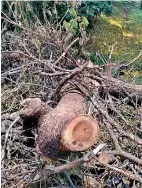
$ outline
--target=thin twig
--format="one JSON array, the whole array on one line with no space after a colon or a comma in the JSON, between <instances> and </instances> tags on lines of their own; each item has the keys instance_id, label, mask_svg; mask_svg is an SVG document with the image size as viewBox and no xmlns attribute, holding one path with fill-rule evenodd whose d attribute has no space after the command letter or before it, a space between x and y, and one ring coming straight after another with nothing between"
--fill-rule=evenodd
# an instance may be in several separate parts
<instances>
[{"instance_id":1,"label":"thin twig","mask_svg":"<svg viewBox=\"0 0 142 188\"><path fill-rule=\"evenodd\" d=\"M5 135L5 140L2 152L1 157L1 161L2 159L2 162L5 157L7 145L8 138L10 131L15 124L20 120L20 117L18 117L18 119L17 117L9 127Z\"/></svg>"},{"instance_id":2,"label":"thin twig","mask_svg":"<svg viewBox=\"0 0 142 188\"><path fill-rule=\"evenodd\" d=\"M123 65L127 67L128 66L129 66L134 62L139 59L142 55L142 51L140 51L139 55L132 60L126 64Z\"/></svg>"},{"instance_id":3,"label":"thin twig","mask_svg":"<svg viewBox=\"0 0 142 188\"><path fill-rule=\"evenodd\" d=\"M77 168L76 167L90 161L105 145L106 144L101 144L97 146L93 151L89 152L83 157L74 161L70 162L67 163L60 166L55 167L53 166L48 169L45 169L41 170L35 174L33 178L32 177L33 181L34 181L44 177L45 176L46 176L62 172L63 171L68 170L73 168Z\"/></svg>"},{"instance_id":4,"label":"thin twig","mask_svg":"<svg viewBox=\"0 0 142 188\"><path fill-rule=\"evenodd\" d=\"M117 172L133 180L136 180L142 183L142 178L139 176L135 174L135 175L131 173L130 173L127 171L125 171L116 167L112 166L111 165L102 163L95 157L95 158L97 161L98 162L102 165L104 166L110 170L116 171Z\"/></svg>"},{"instance_id":5,"label":"thin twig","mask_svg":"<svg viewBox=\"0 0 142 188\"><path fill-rule=\"evenodd\" d=\"M64 51L60 57L55 61L54 65L55 65L65 56L67 52L71 47L71 46L79 40L79 37L77 38L73 41L71 42L69 46L65 49L64 50Z\"/></svg>"}]
</instances>

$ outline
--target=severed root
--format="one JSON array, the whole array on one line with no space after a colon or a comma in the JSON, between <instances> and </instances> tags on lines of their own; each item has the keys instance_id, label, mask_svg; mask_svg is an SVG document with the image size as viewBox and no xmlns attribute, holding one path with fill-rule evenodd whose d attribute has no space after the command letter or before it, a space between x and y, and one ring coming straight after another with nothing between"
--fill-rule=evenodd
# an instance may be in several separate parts
<instances>
[{"instance_id":1,"label":"severed root","mask_svg":"<svg viewBox=\"0 0 142 188\"><path fill-rule=\"evenodd\" d=\"M45 114L46 112L46 107L44 102L43 102L38 98L29 98L25 99L21 104L21 108L22 107L19 112L20 117L26 119L39 119L41 115Z\"/></svg>"}]
</instances>

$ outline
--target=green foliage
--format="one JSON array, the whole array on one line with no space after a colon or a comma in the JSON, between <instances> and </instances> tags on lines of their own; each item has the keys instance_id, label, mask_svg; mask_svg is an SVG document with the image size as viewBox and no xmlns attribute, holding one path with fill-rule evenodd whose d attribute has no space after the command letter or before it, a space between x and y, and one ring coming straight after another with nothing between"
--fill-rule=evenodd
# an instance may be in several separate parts
<instances>
[{"instance_id":1,"label":"green foliage","mask_svg":"<svg viewBox=\"0 0 142 188\"><path fill-rule=\"evenodd\" d=\"M78 25L76 19L71 19L69 22L65 21L63 23L64 28L71 31L74 35L75 34L78 32Z\"/></svg>"},{"instance_id":2,"label":"green foliage","mask_svg":"<svg viewBox=\"0 0 142 188\"><path fill-rule=\"evenodd\" d=\"M112 9L112 6L110 2L97 1L93 2L87 2L85 1L81 3L81 5L75 7L69 2L63 1L59 2L51 1L17 1L17 3L16 4L12 4L11 9L10 6L12 2L4 1L2 3L2 11L10 16L10 17L13 21L17 21L17 20L26 26L29 26L35 23L37 20L44 24L45 21L43 12L45 12L47 18L52 22L60 22L64 17L63 21L69 22L73 22L72 18L73 19L75 19L78 17L84 17L88 20L96 14L100 12L100 11L106 14L110 14ZM86 25L88 24L86 20ZM13 12L11 10L12 8ZM67 14L65 13L68 12Z\"/></svg>"},{"instance_id":3,"label":"green foliage","mask_svg":"<svg viewBox=\"0 0 142 188\"><path fill-rule=\"evenodd\" d=\"M2 4L2 11L9 16L11 20L20 22L26 26L34 25L37 21L39 21L43 24L45 23L44 16L44 11L48 20L49 18L50 22L59 22L64 16L64 20L68 21L76 17L76 14L75 9L70 6L68 2L58 2L58 3L54 1L17 1L17 3L15 4L11 2L5 1L3 1ZM65 14L69 8L70 11L65 15Z\"/></svg>"},{"instance_id":4,"label":"green foliage","mask_svg":"<svg viewBox=\"0 0 142 188\"><path fill-rule=\"evenodd\" d=\"M80 29L81 28L84 30L88 27L89 23L87 19L88 18L82 17L82 19L79 25L80 25Z\"/></svg>"},{"instance_id":5,"label":"green foliage","mask_svg":"<svg viewBox=\"0 0 142 188\"><path fill-rule=\"evenodd\" d=\"M74 18L78 17L77 16L77 13L74 7L71 7L69 13L70 11L70 15Z\"/></svg>"},{"instance_id":6,"label":"green foliage","mask_svg":"<svg viewBox=\"0 0 142 188\"><path fill-rule=\"evenodd\" d=\"M82 2L82 4L78 6L78 11L79 15L86 17L88 20L91 16L92 18L95 14L96 15L101 12L107 15L110 15L112 11L112 3L109 1L86 1Z\"/></svg>"},{"instance_id":7,"label":"green foliage","mask_svg":"<svg viewBox=\"0 0 142 188\"><path fill-rule=\"evenodd\" d=\"M135 30L135 26L140 27L142 27L142 10L138 9L136 9L132 11L130 15L129 24L131 29L134 30Z\"/></svg>"},{"instance_id":8,"label":"green foliage","mask_svg":"<svg viewBox=\"0 0 142 188\"><path fill-rule=\"evenodd\" d=\"M87 19L84 17L78 17L74 19L72 19L68 22L65 20L63 23L63 25L66 30L70 30L73 34L77 34L80 30L80 32L85 31L89 23Z\"/></svg>"}]
</instances>

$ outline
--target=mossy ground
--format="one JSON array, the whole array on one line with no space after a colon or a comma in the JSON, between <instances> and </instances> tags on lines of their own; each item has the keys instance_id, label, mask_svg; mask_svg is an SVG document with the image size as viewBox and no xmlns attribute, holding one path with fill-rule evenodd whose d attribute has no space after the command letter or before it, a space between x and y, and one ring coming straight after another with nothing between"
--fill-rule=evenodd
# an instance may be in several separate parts
<instances>
[{"instance_id":1,"label":"mossy ground","mask_svg":"<svg viewBox=\"0 0 142 188\"><path fill-rule=\"evenodd\" d=\"M138 56L140 52L142 49L142 15L141 10L137 10L136 8L130 7L130 9L128 13L124 8L118 7L116 5L113 15L109 16L106 16L102 14L101 17L96 20L93 27L90 31L90 35L91 39L90 41L90 45L88 49L83 51L83 53L87 55L90 59L94 61L95 64L104 64L99 60L95 59L95 52L101 51L106 59L107 59L111 49L111 46L115 44L114 50L112 56L112 62L115 63L121 62L123 61L124 63L128 62ZM142 79L141 77L142 73L141 71L142 67L141 63L142 61L142 57L138 58L135 62L130 65L131 69L127 70L126 68L125 72L125 76L120 77L122 78L122 79L127 81L131 81L131 82L135 80L136 83L140 84L142 83Z\"/></svg>"}]
</instances>

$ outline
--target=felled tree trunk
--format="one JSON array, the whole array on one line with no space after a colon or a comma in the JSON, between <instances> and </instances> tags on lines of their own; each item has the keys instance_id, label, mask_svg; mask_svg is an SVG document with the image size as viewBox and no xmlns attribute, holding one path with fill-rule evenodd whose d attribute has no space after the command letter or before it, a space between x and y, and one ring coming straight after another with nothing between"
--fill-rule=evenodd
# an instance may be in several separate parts
<instances>
[{"instance_id":1,"label":"felled tree trunk","mask_svg":"<svg viewBox=\"0 0 142 188\"><path fill-rule=\"evenodd\" d=\"M99 92L108 92L113 95L119 97L123 98L126 97L130 97L134 99L134 100L141 101L142 99L142 85L138 85L124 82L124 81L114 78L110 76L107 76L102 74L102 75L95 76L91 75L88 80L88 77L85 81L86 84L88 85L93 84L93 88L98 89ZM87 83L86 81L87 79Z\"/></svg>"},{"instance_id":2,"label":"felled tree trunk","mask_svg":"<svg viewBox=\"0 0 142 188\"><path fill-rule=\"evenodd\" d=\"M85 98L81 95L77 93L68 93L61 99L56 108L51 110L51 111L40 118L38 127L37 150L38 153L43 156L46 157L55 159L63 156L64 151L80 151L84 150L88 148L98 141L99 135L99 128L97 122L93 118L86 115L82 115L82 114L86 114L86 109Z\"/></svg>"},{"instance_id":3,"label":"felled tree trunk","mask_svg":"<svg viewBox=\"0 0 142 188\"><path fill-rule=\"evenodd\" d=\"M130 95L137 96L137 99L142 100L142 86L140 85L136 85L124 82L120 80L110 77L111 78L105 78L103 85L105 87L102 89L106 90L105 89L109 90L110 93L115 94Z\"/></svg>"}]
</instances>

